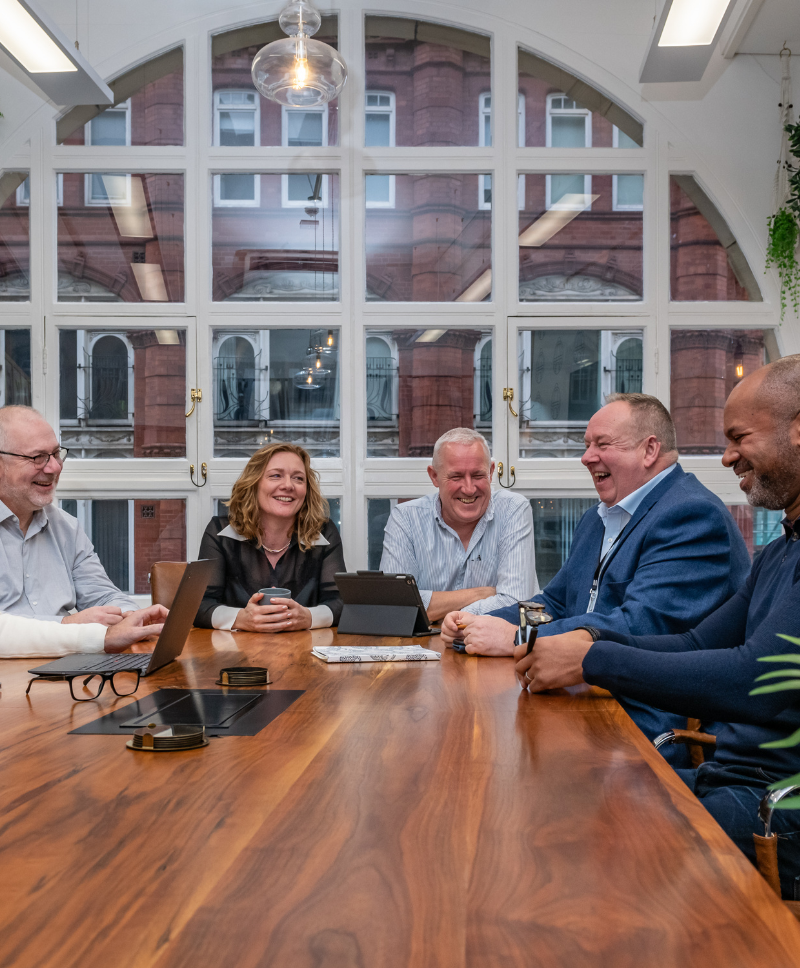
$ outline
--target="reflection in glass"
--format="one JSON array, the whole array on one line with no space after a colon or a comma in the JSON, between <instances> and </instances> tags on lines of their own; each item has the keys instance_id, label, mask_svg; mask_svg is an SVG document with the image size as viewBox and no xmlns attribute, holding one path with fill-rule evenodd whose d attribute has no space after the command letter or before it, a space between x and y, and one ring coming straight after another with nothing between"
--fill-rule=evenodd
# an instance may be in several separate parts
<instances>
[{"instance_id":1,"label":"reflection in glass","mask_svg":"<svg viewBox=\"0 0 800 968\"><path fill-rule=\"evenodd\" d=\"M760 288L734 236L720 212L691 175L670 175L670 298L675 301L762 301Z\"/></svg>"},{"instance_id":2,"label":"reflection in glass","mask_svg":"<svg viewBox=\"0 0 800 968\"><path fill-rule=\"evenodd\" d=\"M675 424L679 451L684 454L718 454L724 451L727 443L723 430L723 413L725 401L733 388L743 377L779 356L777 345L771 330L671 330L670 410Z\"/></svg>"},{"instance_id":3,"label":"reflection in glass","mask_svg":"<svg viewBox=\"0 0 800 968\"><path fill-rule=\"evenodd\" d=\"M132 499L106 500L63 499L58 502L61 509L78 519L92 542L103 566L114 584L123 591L135 594L150 594L149 573L155 561L186 561L186 503L184 499L161 499L137 498Z\"/></svg>"},{"instance_id":4,"label":"reflection in glass","mask_svg":"<svg viewBox=\"0 0 800 968\"><path fill-rule=\"evenodd\" d=\"M30 331L26 329L0 329L0 407L7 405L31 406L31 340Z\"/></svg>"},{"instance_id":5,"label":"reflection in glass","mask_svg":"<svg viewBox=\"0 0 800 968\"><path fill-rule=\"evenodd\" d=\"M604 93L595 89L568 71L525 50L518 49L519 147L602 147L637 148L643 144L643 125Z\"/></svg>"},{"instance_id":6,"label":"reflection in glass","mask_svg":"<svg viewBox=\"0 0 800 968\"><path fill-rule=\"evenodd\" d=\"M383 549L384 532L392 510L398 504L414 498L369 498L367 503L368 566L369 570L379 570Z\"/></svg>"},{"instance_id":7,"label":"reflection in glass","mask_svg":"<svg viewBox=\"0 0 800 968\"><path fill-rule=\"evenodd\" d=\"M584 513L598 504L597 498L530 498L533 516L536 568L540 587L544 588L557 573L568 557L575 529Z\"/></svg>"},{"instance_id":8,"label":"reflection in glass","mask_svg":"<svg viewBox=\"0 0 800 968\"><path fill-rule=\"evenodd\" d=\"M21 302L30 300L30 258L29 225L30 198L28 172L8 172L0 174L0 302Z\"/></svg>"},{"instance_id":9,"label":"reflection in glass","mask_svg":"<svg viewBox=\"0 0 800 968\"><path fill-rule=\"evenodd\" d=\"M226 173L213 176L214 207L212 213L213 300L218 301L243 302L303 302L338 301L339 294L339 175L308 172L278 174Z\"/></svg>"},{"instance_id":10,"label":"reflection in glass","mask_svg":"<svg viewBox=\"0 0 800 968\"><path fill-rule=\"evenodd\" d=\"M642 201L633 184L624 180L643 176L560 174L520 176L519 251L519 299L523 302L626 302L642 300ZM621 204L621 197L629 200Z\"/></svg>"},{"instance_id":11,"label":"reflection in glass","mask_svg":"<svg viewBox=\"0 0 800 968\"><path fill-rule=\"evenodd\" d=\"M186 357L185 330L75 330L61 329L59 336L59 387L61 443L70 449L70 458L186 457Z\"/></svg>"},{"instance_id":12,"label":"reflection in glass","mask_svg":"<svg viewBox=\"0 0 800 968\"><path fill-rule=\"evenodd\" d=\"M75 173L63 172L63 204L58 208L57 231L58 257L58 302L182 302L184 298L184 221L183 174Z\"/></svg>"},{"instance_id":13,"label":"reflection in glass","mask_svg":"<svg viewBox=\"0 0 800 968\"><path fill-rule=\"evenodd\" d=\"M767 545L784 534L781 522L784 516L783 511L775 511L762 508L756 508L746 505L727 505L743 537L753 559L757 558Z\"/></svg>"},{"instance_id":14,"label":"reflection in glass","mask_svg":"<svg viewBox=\"0 0 800 968\"><path fill-rule=\"evenodd\" d=\"M366 246L366 299L374 301L480 302L491 298L491 210L480 206L479 181L486 176L447 174L398 175L367 175ZM391 207L376 205L372 202L384 188ZM387 180L373 185L369 180L375 178Z\"/></svg>"},{"instance_id":15,"label":"reflection in glass","mask_svg":"<svg viewBox=\"0 0 800 968\"><path fill-rule=\"evenodd\" d=\"M287 38L275 20L224 32L212 36L213 143L220 146L231 145L244 147L261 146L334 146L338 144L338 99L316 108L285 108L276 102L261 96L252 83L251 68L254 56L268 43ZM337 48L338 42L337 16L322 17L322 24L313 39Z\"/></svg>"},{"instance_id":16,"label":"reflection in glass","mask_svg":"<svg viewBox=\"0 0 800 968\"><path fill-rule=\"evenodd\" d=\"M282 441L300 444L314 457L339 456L339 329L264 329L252 327L233 330L218 329L213 332L214 412L214 457L248 457L265 444Z\"/></svg>"},{"instance_id":17,"label":"reflection in glass","mask_svg":"<svg viewBox=\"0 0 800 968\"><path fill-rule=\"evenodd\" d=\"M518 335L518 364L520 457L577 457L584 453L584 433L589 419L601 407L606 396L614 392L642 392L642 330L601 331L597 330L523 330Z\"/></svg>"},{"instance_id":18,"label":"reflection in glass","mask_svg":"<svg viewBox=\"0 0 800 968\"><path fill-rule=\"evenodd\" d=\"M368 330L366 342L367 424L367 455L389 457L431 457L435 442L443 433L455 427L474 427L484 435L492 449L492 330L432 329L422 330L396 329L392 330Z\"/></svg>"},{"instance_id":19,"label":"reflection in glass","mask_svg":"<svg viewBox=\"0 0 800 968\"><path fill-rule=\"evenodd\" d=\"M184 144L184 121L183 49L178 48L166 52L110 81L109 85L114 93L115 103L107 108L83 104L66 112L57 122L57 144L104 146L178 146Z\"/></svg>"},{"instance_id":20,"label":"reflection in glass","mask_svg":"<svg viewBox=\"0 0 800 968\"><path fill-rule=\"evenodd\" d=\"M394 17L367 15L366 20L366 145L429 146L476 146L481 143L479 131L485 112L481 110L481 100L491 89L490 37L441 24ZM386 131L386 114L391 114L394 141L374 140Z\"/></svg>"}]
</instances>

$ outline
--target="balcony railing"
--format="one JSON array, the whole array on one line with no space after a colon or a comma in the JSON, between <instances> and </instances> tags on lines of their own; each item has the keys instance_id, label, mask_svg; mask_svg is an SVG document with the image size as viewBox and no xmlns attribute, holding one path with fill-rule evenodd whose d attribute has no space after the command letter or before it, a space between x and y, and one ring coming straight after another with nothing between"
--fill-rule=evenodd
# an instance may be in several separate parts
<instances>
[{"instance_id":1,"label":"balcony railing","mask_svg":"<svg viewBox=\"0 0 800 968\"><path fill-rule=\"evenodd\" d=\"M394 401L398 398L396 392L398 376L397 364L391 357L367 357L367 415L369 421L397 422L398 416L394 411Z\"/></svg>"}]
</instances>

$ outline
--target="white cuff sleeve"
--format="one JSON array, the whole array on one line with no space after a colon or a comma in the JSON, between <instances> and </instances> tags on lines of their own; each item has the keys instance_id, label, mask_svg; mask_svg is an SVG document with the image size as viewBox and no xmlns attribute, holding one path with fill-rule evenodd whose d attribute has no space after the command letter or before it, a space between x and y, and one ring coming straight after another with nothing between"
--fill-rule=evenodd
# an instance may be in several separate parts
<instances>
[{"instance_id":1,"label":"white cuff sleeve","mask_svg":"<svg viewBox=\"0 0 800 968\"><path fill-rule=\"evenodd\" d=\"M333 614L331 610L327 605L322 604L308 609L311 615L312 619L311 629L332 627L333 622Z\"/></svg>"},{"instance_id":2,"label":"white cuff sleeve","mask_svg":"<svg viewBox=\"0 0 800 968\"><path fill-rule=\"evenodd\" d=\"M231 630L234 626L235 621L240 609L230 606L223 606L221 605L214 609L211 619L212 625L215 629Z\"/></svg>"},{"instance_id":3,"label":"white cuff sleeve","mask_svg":"<svg viewBox=\"0 0 800 968\"><path fill-rule=\"evenodd\" d=\"M32 656L55 657L77 652L103 652L106 627L100 624L57 624L32 618L13 616L0 613L0 655L4 658L24 658Z\"/></svg>"}]
</instances>

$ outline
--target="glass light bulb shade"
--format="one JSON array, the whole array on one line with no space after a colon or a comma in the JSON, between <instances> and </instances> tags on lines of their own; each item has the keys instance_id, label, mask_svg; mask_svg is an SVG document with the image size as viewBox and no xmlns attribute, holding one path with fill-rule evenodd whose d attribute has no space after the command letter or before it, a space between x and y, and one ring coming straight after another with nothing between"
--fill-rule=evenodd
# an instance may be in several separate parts
<instances>
[{"instance_id":1,"label":"glass light bulb shade","mask_svg":"<svg viewBox=\"0 0 800 968\"><path fill-rule=\"evenodd\" d=\"M295 374L294 381L296 387L300 389L318 389L321 385L318 379L319 375L319 371L315 371L311 366L300 370Z\"/></svg>"},{"instance_id":2,"label":"glass light bulb shade","mask_svg":"<svg viewBox=\"0 0 800 968\"><path fill-rule=\"evenodd\" d=\"M336 97L344 86L347 78L347 65L339 53L327 44L301 36L273 41L259 51L253 61L251 73L254 85L264 97L290 107L312 107L324 104Z\"/></svg>"},{"instance_id":3,"label":"glass light bulb shade","mask_svg":"<svg viewBox=\"0 0 800 968\"><path fill-rule=\"evenodd\" d=\"M281 12L279 16L279 24L284 33L292 37L302 33L309 37L317 32L321 25L321 14L314 6L304 0L292 0Z\"/></svg>"}]
</instances>

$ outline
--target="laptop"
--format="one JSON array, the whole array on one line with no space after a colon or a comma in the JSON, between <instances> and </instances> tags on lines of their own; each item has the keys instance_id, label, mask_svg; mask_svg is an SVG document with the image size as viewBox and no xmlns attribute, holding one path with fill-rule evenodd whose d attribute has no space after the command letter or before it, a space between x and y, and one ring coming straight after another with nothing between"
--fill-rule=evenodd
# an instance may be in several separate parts
<instances>
[{"instance_id":1,"label":"laptop","mask_svg":"<svg viewBox=\"0 0 800 968\"><path fill-rule=\"evenodd\" d=\"M133 654L75 653L29 670L31 674L43 676L52 675L81 675L85 673L126 671L139 670L142 676L148 676L177 658L181 653L212 574L214 563L206 558L188 564L176 593L175 598L153 652Z\"/></svg>"}]
</instances>

